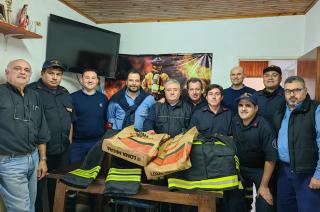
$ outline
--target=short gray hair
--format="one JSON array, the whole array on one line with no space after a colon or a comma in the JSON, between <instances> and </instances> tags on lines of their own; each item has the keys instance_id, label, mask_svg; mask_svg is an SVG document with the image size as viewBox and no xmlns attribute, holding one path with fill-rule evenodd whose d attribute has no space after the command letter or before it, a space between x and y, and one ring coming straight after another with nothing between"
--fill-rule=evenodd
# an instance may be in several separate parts
<instances>
[{"instance_id":1,"label":"short gray hair","mask_svg":"<svg viewBox=\"0 0 320 212\"><path fill-rule=\"evenodd\" d=\"M181 85L179 81L175 79L168 79L165 83L165 87L167 87L167 85L172 84L178 84L181 88Z\"/></svg>"},{"instance_id":2,"label":"short gray hair","mask_svg":"<svg viewBox=\"0 0 320 212\"><path fill-rule=\"evenodd\" d=\"M288 77L285 81L284 84L292 83L296 81L297 82L301 83L303 86L304 88L305 86L305 82L303 78L299 76L292 76Z\"/></svg>"},{"instance_id":3,"label":"short gray hair","mask_svg":"<svg viewBox=\"0 0 320 212\"><path fill-rule=\"evenodd\" d=\"M234 69L235 71L236 69L242 71L240 72L244 73L244 69L240 66L234 66L230 71L230 75Z\"/></svg>"}]
</instances>

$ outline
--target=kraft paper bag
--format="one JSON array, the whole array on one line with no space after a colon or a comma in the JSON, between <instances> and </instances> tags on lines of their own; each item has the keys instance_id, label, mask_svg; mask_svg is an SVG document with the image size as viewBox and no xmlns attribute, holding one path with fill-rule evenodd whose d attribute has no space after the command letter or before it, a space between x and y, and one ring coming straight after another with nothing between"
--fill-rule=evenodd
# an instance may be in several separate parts
<instances>
[{"instance_id":1,"label":"kraft paper bag","mask_svg":"<svg viewBox=\"0 0 320 212\"><path fill-rule=\"evenodd\" d=\"M102 146L102 150L120 158L141 166L146 166L148 162L152 159L157 156L159 144L169 138L169 135L165 134L152 134L145 132L136 132L133 126L130 126L125 128L113 137L111 138L104 139Z\"/></svg>"},{"instance_id":2,"label":"kraft paper bag","mask_svg":"<svg viewBox=\"0 0 320 212\"><path fill-rule=\"evenodd\" d=\"M192 145L193 140L197 137L198 131L195 126L188 131L186 133L177 135L172 139L170 139L161 144L159 150L157 157L153 160L145 167L145 172L148 180L154 179L158 179L160 177L179 171L191 168L191 162L189 156L191 151Z\"/></svg>"}]
</instances>

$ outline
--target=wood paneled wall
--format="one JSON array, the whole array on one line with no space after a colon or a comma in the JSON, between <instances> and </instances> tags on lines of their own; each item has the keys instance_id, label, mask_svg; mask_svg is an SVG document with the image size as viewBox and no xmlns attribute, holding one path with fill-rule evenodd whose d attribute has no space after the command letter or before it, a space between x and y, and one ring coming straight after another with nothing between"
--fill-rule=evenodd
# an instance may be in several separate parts
<instances>
[{"instance_id":1,"label":"wood paneled wall","mask_svg":"<svg viewBox=\"0 0 320 212\"><path fill-rule=\"evenodd\" d=\"M306 83L306 87L308 88L308 91L312 99L320 100L320 91L319 93L320 85L319 87L320 81L320 47L318 47L309 52L298 59L298 68L297 75L303 77Z\"/></svg>"},{"instance_id":2,"label":"wood paneled wall","mask_svg":"<svg viewBox=\"0 0 320 212\"><path fill-rule=\"evenodd\" d=\"M240 65L244 70L244 75L247 77L262 77L263 73L263 69L267 67L268 65L268 61L240 61Z\"/></svg>"}]
</instances>

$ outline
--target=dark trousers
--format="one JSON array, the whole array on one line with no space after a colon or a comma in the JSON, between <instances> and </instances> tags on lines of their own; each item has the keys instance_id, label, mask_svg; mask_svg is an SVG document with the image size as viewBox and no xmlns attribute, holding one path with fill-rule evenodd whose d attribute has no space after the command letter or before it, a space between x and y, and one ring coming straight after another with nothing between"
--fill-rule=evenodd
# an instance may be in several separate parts
<instances>
[{"instance_id":1,"label":"dark trousers","mask_svg":"<svg viewBox=\"0 0 320 212\"><path fill-rule=\"evenodd\" d=\"M241 173L241 175L243 179L243 186L246 188L251 188L254 184L256 187L257 191L259 190L259 186L260 186L263 174L263 169L261 168L256 168L240 167ZM274 211L274 207L273 206L268 204L266 200L261 196L257 195L256 200L255 206L257 212L270 212ZM247 211L250 211L253 200L253 198L246 198L246 201ZM272 194L273 190L273 180L270 180L269 184L269 188ZM244 197L246 195L246 191L244 190L243 189L243 193ZM288 212L290 211L285 211Z\"/></svg>"},{"instance_id":2,"label":"dark trousers","mask_svg":"<svg viewBox=\"0 0 320 212\"><path fill-rule=\"evenodd\" d=\"M56 182L54 179L47 179L46 177L39 181L38 180L37 191L37 197L35 206L36 210L36 212L41 212L45 211L49 208L51 212L53 208L54 196L55 192ZM64 153L53 155L47 155L47 163L48 171L63 167L69 164L68 159L69 151L62 152Z\"/></svg>"},{"instance_id":3,"label":"dark trousers","mask_svg":"<svg viewBox=\"0 0 320 212\"><path fill-rule=\"evenodd\" d=\"M73 142L70 147L70 149L69 160L71 164L84 160L85 157L91 148L98 142L101 142L99 141L95 142Z\"/></svg>"},{"instance_id":4,"label":"dark trousers","mask_svg":"<svg viewBox=\"0 0 320 212\"><path fill-rule=\"evenodd\" d=\"M277 212L320 212L320 189L315 190L309 188L309 184L312 177L313 177L313 173L299 174L291 173L289 165L284 163L280 163L278 172L277 191Z\"/></svg>"}]
</instances>

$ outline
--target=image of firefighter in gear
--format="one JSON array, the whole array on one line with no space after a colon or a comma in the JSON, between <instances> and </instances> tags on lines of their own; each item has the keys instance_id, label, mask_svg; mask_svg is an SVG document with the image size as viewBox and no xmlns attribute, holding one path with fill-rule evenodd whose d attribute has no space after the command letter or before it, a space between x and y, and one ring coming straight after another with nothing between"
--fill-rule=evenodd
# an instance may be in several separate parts
<instances>
[{"instance_id":1,"label":"image of firefighter in gear","mask_svg":"<svg viewBox=\"0 0 320 212\"><path fill-rule=\"evenodd\" d=\"M248 93L243 93L238 99L238 115L235 116L232 126L232 132L237 149L237 153L240 163L240 172L242 183L245 188L252 187L253 183L257 189L256 206L256 211L263 212L273 211L273 201L274 203L272 192L273 185L272 176L277 159L276 136L272 126L270 124L265 118L258 114L258 106L256 97ZM246 198L247 204L247 211L251 211L252 198ZM242 190L242 197L238 198L245 198L245 190Z\"/></svg>"},{"instance_id":2,"label":"image of firefighter in gear","mask_svg":"<svg viewBox=\"0 0 320 212\"><path fill-rule=\"evenodd\" d=\"M142 82L142 88L147 92L154 96L155 100L157 101L164 97L164 88L165 82L170 78L167 74L162 72L163 62L163 60L159 57L155 57L152 61L152 68L153 70L147 74Z\"/></svg>"}]
</instances>

